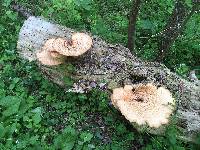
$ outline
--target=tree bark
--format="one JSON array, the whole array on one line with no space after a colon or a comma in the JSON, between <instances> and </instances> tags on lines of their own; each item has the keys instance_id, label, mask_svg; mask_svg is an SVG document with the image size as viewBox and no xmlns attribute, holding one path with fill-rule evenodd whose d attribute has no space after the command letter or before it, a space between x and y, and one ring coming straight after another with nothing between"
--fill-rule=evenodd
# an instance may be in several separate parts
<instances>
[{"instance_id":1,"label":"tree bark","mask_svg":"<svg viewBox=\"0 0 200 150\"><path fill-rule=\"evenodd\" d=\"M137 18L141 2L141 0L133 0L133 4L130 14L129 19L128 34L128 41L127 46L129 49L130 50L134 50L135 46L135 38L136 22Z\"/></svg>"},{"instance_id":2,"label":"tree bark","mask_svg":"<svg viewBox=\"0 0 200 150\"><path fill-rule=\"evenodd\" d=\"M66 86L65 81L65 77L71 77L74 81L72 91L81 92L86 92L94 87L107 89L108 92L114 88L122 86L128 82L133 84L140 83L153 83L159 86L163 86L171 91L176 99L177 106L175 114L178 118L177 127L183 131L183 139L193 141L195 136L200 130L200 87L199 82L190 82L173 73L162 64L153 62L145 62L131 54L130 50L120 45L113 45L107 43L96 36L92 36L93 42L92 48L86 53L79 57L71 58L66 57L66 60L64 64L56 66L45 66L38 62L36 56L36 52L40 50L48 38L62 37L68 39L70 39L74 30L49 22L42 18L30 16L24 23L20 31L17 47L21 57L30 61L36 61L36 62L43 73L45 77L62 86ZM75 72L70 72L67 68L70 62L75 68Z\"/></svg>"},{"instance_id":3,"label":"tree bark","mask_svg":"<svg viewBox=\"0 0 200 150\"><path fill-rule=\"evenodd\" d=\"M164 30L160 36L158 36L159 46L159 54L157 58L158 63L159 62L162 62L167 53L169 49L177 38L182 32L186 24L191 17L195 12L198 6L198 4L194 4L190 12L184 5L183 2L179 1L177 1L171 17L170 18Z\"/></svg>"}]
</instances>

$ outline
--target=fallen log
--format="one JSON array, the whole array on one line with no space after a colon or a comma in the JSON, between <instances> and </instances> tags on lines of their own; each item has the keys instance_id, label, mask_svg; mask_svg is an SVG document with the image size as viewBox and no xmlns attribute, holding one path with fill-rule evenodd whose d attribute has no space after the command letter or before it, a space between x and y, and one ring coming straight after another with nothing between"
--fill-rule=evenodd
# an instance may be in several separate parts
<instances>
[{"instance_id":1,"label":"fallen log","mask_svg":"<svg viewBox=\"0 0 200 150\"><path fill-rule=\"evenodd\" d=\"M162 64L154 62L147 62L143 61L131 54L130 50L118 44L116 45L109 44L96 36L92 36L93 45L87 52L79 56L73 57L66 57L63 64L51 66L43 65L37 58L36 53L41 50L48 39L55 38L63 38L70 41L72 34L77 31L56 24L39 17L30 16L24 23L20 31L17 46L18 52L22 58L31 61L35 61L45 77L62 86L66 86L66 78L71 78L74 82L73 87L67 91L82 92L86 92L93 88L103 88L109 91L115 88L120 87L126 84L151 83L159 87L160 86L164 87L174 94L173 95L176 101L176 109L175 114L177 117L177 127L184 133L179 137L188 141L194 141L195 136L200 130L200 87L199 82L190 82L178 76ZM149 133L157 133L150 130Z\"/></svg>"}]
</instances>

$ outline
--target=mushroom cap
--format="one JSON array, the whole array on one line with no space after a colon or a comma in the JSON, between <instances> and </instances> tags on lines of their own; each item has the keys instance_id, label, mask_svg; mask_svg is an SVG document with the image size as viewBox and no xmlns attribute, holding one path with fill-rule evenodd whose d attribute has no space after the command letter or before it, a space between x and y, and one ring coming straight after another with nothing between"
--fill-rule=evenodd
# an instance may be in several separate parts
<instances>
[{"instance_id":1,"label":"mushroom cap","mask_svg":"<svg viewBox=\"0 0 200 150\"><path fill-rule=\"evenodd\" d=\"M53 48L54 49L61 54L67 56L77 56L81 55L91 48L92 44L92 40L90 36L84 33L75 33L72 35L72 39L71 42L67 42L65 39L61 38L59 38L54 41Z\"/></svg>"},{"instance_id":2,"label":"mushroom cap","mask_svg":"<svg viewBox=\"0 0 200 150\"><path fill-rule=\"evenodd\" d=\"M119 109L117 105L117 101L121 99L124 99L124 89L122 88L117 88L113 90L113 95L112 93L111 98L112 104L113 104L115 108Z\"/></svg>"},{"instance_id":3,"label":"mushroom cap","mask_svg":"<svg viewBox=\"0 0 200 150\"><path fill-rule=\"evenodd\" d=\"M113 90L113 93L111 97L112 102L115 107L118 108L125 117L125 118L131 122L135 122L139 125L149 124L148 125L148 126L156 128L160 127L162 124L166 124L168 123L168 119L172 113L173 111L173 107L168 104L173 103L173 99L171 93L166 89L162 87L157 88L157 87L151 84L143 85L144 84L140 84L136 86L134 90L133 86L129 86L131 85L126 86L123 88L118 88Z\"/></svg>"},{"instance_id":4,"label":"mushroom cap","mask_svg":"<svg viewBox=\"0 0 200 150\"><path fill-rule=\"evenodd\" d=\"M44 50L38 53L36 53L37 58L42 64L51 66L56 65L62 64L64 60L62 59L64 58L59 56L59 55L55 57L56 56L54 56L53 57L51 52L47 50ZM52 54L54 55L56 54Z\"/></svg>"},{"instance_id":5,"label":"mushroom cap","mask_svg":"<svg viewBox=\"0 0 200 150\"><path fill-rule=\"evenodd\" d=\"M55 51L54 52L53 46L53 42L54 44L55 39L51 39L47 40L42 48L42 50L40 50L40 51L36 53L37 58L42 64L47 65L58 65L63 63L62 55L61 55Z\"/></svg>"},{"instance_id":6,"label":"mushroom cap","mask_svg":"<svg viewBox=\"0 0 200 150\"><path fill-rule=\"evenodd\" d=\"M65 39L63 38L59 38L55 39L53 38L46 41L44 45L40 51L36 53L36 55L38 59L42 64L47 65L58 65L63 63L64 61L64 56L77 56L81 55L91 48L92 44L92 40L90 36L84 33L75 33L72 35L72 39L71 42L69 42Z\"/></svg>"}]
</instances>

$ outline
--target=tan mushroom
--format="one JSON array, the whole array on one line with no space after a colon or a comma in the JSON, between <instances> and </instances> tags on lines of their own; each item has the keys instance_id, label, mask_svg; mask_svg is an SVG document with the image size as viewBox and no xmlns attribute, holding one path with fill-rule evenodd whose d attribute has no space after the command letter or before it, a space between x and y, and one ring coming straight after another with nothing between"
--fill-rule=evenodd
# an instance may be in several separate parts
<instances>
[{"instance_id":1,"label":"tan mushroom","mask_svg":"<svg viewBox=\"0 0 200 150\"><path fill-rule=\"evenodd\" d=\"M127 85L123 88L117 88L113 90L113 93L111 97L112 102L115 107L121 111L121 112L125 117L125 118L131 122L136 123L139 125L143 125L147 124L150 127L157 128L161 126L163 124L167 124L170 116L172 114L173 110L173 105L172 107L173 101L174 101L170 92L166 89L162 87L157 88L157 87L152 84L141 84L137 85L133 85L135 86Z\"/></svg>"},{"instance_id":2,"label":"tan mushroom","mask_svg":"<svg viewBox=\"0 0 200 150\"><path fill-rule=\"evenodd\" d=\"M40 51L36 53L37 58L42 64L47 65L58 65L64 62L64 58L67 56L78 56L83 54L92 47L92 40L90 36L84 33L76 33L72 35L72 37L71 41L67 41L67 40L63 38L51 39L47 40L46 42Z\"/></svg>"}]
</instances>

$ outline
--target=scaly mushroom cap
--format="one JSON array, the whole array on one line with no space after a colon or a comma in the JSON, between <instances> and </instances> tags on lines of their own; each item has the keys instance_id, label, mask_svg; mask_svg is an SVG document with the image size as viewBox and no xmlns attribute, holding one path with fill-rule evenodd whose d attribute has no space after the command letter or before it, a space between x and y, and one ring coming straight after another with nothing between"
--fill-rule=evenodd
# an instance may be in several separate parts
<instances>
[{"instance_id":1,"label":"scaly mushroom cap","mask_svg":"<svg viewBox=\"0 0 200 150\"><path fill-rule=\"evenodd\" d=\"M42 64L47 65L58 65L63 63L64 61L64 56L77 56L81 55L91 48L92 44L92 40L91 37L84 33L76 33L72 35L72 39L71 41L67 41L67 40L62 38L52 39L47 40L46 42L40 51L36 53L36 55L38 59Z\"/></svg>"},{"instance_id":2,"label":"scaly mushroom cap","mask_svg":"<svg viewBox=\"0 0 200 150\"><path fill-rule=\"evenodd\" d=\"M113 93L111 97L112 102L115 107L121 111L121 112L125 117L125 118L131 122L135 122L139 125L147 124L151 127L157 128L161 126L163 124L167 124L169 118L173 111L173 107L169 104L173 104L173 99L171 93L166 89L162 87L161 87L157 89L157 87L151 84L144 85L142 84L138 84L140 85L136 85L133 89L133 86L127 85L123 88L118 88L113 90Z\"/></svg>"}]
</instances>

